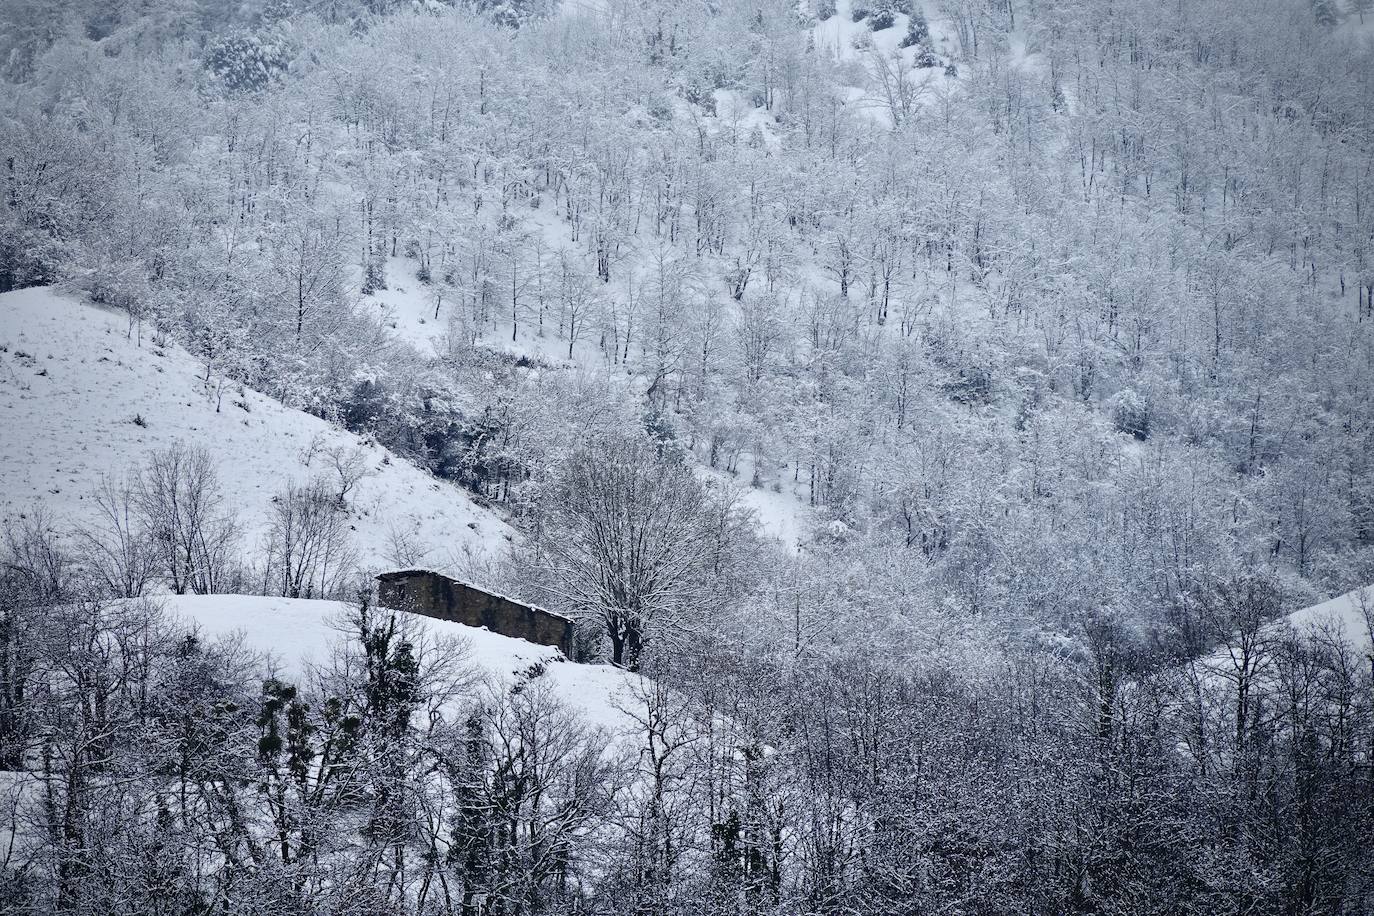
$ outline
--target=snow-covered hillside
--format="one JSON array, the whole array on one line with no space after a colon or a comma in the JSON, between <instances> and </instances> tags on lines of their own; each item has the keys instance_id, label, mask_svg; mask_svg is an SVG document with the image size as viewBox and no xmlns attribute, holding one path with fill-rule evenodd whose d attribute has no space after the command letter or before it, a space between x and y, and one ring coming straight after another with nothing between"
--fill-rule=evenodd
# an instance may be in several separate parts
<instances>
[{"instance_id":1,"label":"snow-covered hillside","mask_svg":"<svg viewBox=\"0 0 1374 916\"><path fill-rule=\"evenodd\" d=\"M307 675L312 666L328 663L332 649L346 639L347 618L352 608L346 602L231 595L201 596L184 595L159 598L165 611L195 625L206 638L241 636L246 646L269 657L286 677L297 678ZM606 665L575 664L562 659L559 650L460 624L398 611L431 639L456 639L466 646L468 663L488 677L509 684L539 661L547 663L539 677L547 681L555 697L580 713L592 724L614 735L624 731L629 720L623 710L634 702L630 692L637 675Z\"/></svg>"},{"instance_id":2,"label":"snow-covered hillside","mask_svg":"<svg viewBox=\"0 0 1374 916\"><path fill-rule=\"evenodd\" d=\"M436 285L423 283L416 277L418 264L412 259L396 255L385 260L388 287L360 295L360 303L365 311L372 313L395 338L426 357L444 353L453 337L462 339L465 328L451 323L461 311L451 296L445 300ZM490 326L467 327L466 331L481 347L557 367L583 366L602 367L605 363L592 338L576 341L569 358L569 344L551 328L541 329L534 318L513 326L509 315L495 318ZM547 217L539 228L555 251L560 244L567 244L567 229Z\"/></svg>"},{"instance_id":3,"label":"snow-covered hillside","mask_svg":"<svg viewBox=\"0 0 1374 916\"><path fill-rule=\"evenodd\" d=\"M318 456L321 448L362 449L368 471L349 498L352 541L364 569L396 565L395 545L402 540L425 554L405 559L448 569L470 557L489 554L509 536L509 527L458 489L357 436L256 392L228 389L218 399L201 383L202 366L182 348L129 337L127 319L41 287L0 295L0 468L0 520L31 512L39 501L59 521L78 523L89 519L91 495L103 475L136 469L153 452L179 441L208 449L217 463L220 481L244 528L245 548L254 549L266 532L271 498L292 480L302 483L325 471Z\"/></svg>"},{"instance_id":4,"label":"snow-covered hillside","mask_svg":"<svg viewBox=\"0 0 1374 916\"><path fill-rule=\"evenodd\" d=\"M1374 585L1369 585L1320 603L1297 610L1266 625L1261 632L1257 672L1267 684L1278 674L1273 657L1286 638L1295 635L1328 647L1343 646L1361 657L1374 657ZM1201 669L1220 683L1233 677L1239 661L1243 658L1241 642L1238 637L1229 644L1219 647L1201 660Z\"/></svg>"},{"instance_id":5,"label":"snow-covered hillside","mask_svg":"<svg viewBox=\"0 0 1374 916\"><path fill-rule=\"evenodd\" d=\"M1327 601L1297 611L1288 616L1287 622L1301 634L1314 634L1340 638L1349 645L1364 653L1374 652L1374 584L1347 593Z\"/></svg>"}]
</instances>

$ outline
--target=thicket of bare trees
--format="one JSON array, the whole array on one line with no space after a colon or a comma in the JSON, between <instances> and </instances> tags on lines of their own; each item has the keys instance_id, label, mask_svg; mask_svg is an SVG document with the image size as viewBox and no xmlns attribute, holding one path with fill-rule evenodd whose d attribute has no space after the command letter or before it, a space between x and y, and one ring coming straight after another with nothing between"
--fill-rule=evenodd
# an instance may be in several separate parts
<instances>
[{"instance_id":1,"label":"thicket of bare trees","mask_svg":"<svg viewBox=\"0 0 1374 916\"><path fill-rule=\"evenodd\" d=\"M347 595L359 585L359 561L352 542L353 523L348 498L368 470L357 449L313 448L308 458L326 467L307 483L290 483L271 499L261 543L246 543L233 503L241 498L220 483L215 461L208 450L179 442L150 454L145 462L122 477L104 476L91 501L95 508L90 522L63 531L70 542L63 560L82 576L90 593L106 598L136 598L165 589L173 594L260 593L295 598L329 598ZM57 525L40 512L24 530L51 532ZM32 542L53 545L53 537Z\"/></svg>"},{"instance_id":2,"label":"thicket of bare trees","mask_svg":"<svg viewBox=\"0 0 1374 916\"><path fill-rule=\"evenodd\" d=\"M759 2L587 4L541 23L530 4L264 3L0 4L0 289L60 281L192 351L212 392L243 383L367 435L508 509L524 540L513 566L527 595L586 619L613 660L654 674L627 703L633 732L607 744L541 692L536 671L514 692L471 690L371 611L358 617L353 653L325 676L269 683L253 658L188 637L146 605L111 597L256 588L296 596L338 591L346 579L344 514L363 467L346 451L311 450L312 474L279 496L265 544L244 546L210 456L181 445L104 487L68 553L40 517L10 532L0 592L0 749L20 845L0 854L0 900L13 911L548 913L1335 913L1371 911L1374 659L1333 635L1270 628L1275 616L1374 579L1374 208L1369 207L1374 68L1336 4L1306 0L872 4ZM433 355L400 345L362 292L418 282L448 345ZM813 20L844 14L912 37L899 53L822 46ZM788 542L775 549L750 536L717 482L737 476ZM409 564L437 550L397 530L392 555Z\"/></svg>"},{"instance_id":3,"label":"thicket of bare trees","mask_svg":"<svg viewBox=\"0 0 1374 916\"><path fill-rule=\"evenodd\" d=\"M349 540L350 524L342 504L343 497L328 479L319 478L306 485L291 485L272 499L271 519L264 556L264 590L295 598L327 597L341 592L357 572L357 559Z\"/></svg>"},{"instance_id":4,"label":"thicket of bare trees","mask_svg":"<svg viewBox=\"0 0 1374 916\"><path fill-rule=\"evenodd\" d=\"M877 914L932 911L1068 913L1363 912L1374 900L1370 755L1374 748L1372 661L1332 635L1257 628L1250 623L1273 601L1271 580L1217 583L1195 623L1228 631L1233 649L1199 661L1161 643L1128 646L1103 632L1086 655L982 651L902 663L874 652L795 654L782 613L734 619L652 658L653 673L622 695L623 727L613 735L592 729L544 684L539 665L504 686L476 680L459 646L433 642L363 599L346 620L347 641L322 668L275 677L237 642L207 641L161 613L154 600L100 598L43 528L11 531L0 578L4 647L0 740L6 771L0 794L0 906L7 913L333 912L338 913Z\"/></svg>"}]
</instances>

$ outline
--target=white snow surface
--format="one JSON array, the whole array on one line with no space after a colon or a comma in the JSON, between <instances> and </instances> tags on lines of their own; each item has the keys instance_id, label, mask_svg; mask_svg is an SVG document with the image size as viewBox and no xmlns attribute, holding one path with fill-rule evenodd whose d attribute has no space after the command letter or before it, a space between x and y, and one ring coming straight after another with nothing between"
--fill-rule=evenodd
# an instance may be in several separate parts
<instances>
[{"instance_id":1,"label":"white snow surface","mask_svg":"<svg viewBox=\"0 0 1374 916\"><path fill-rule=\"evenodd\" d=\"M271 657L282 676L303 679L313 667L329 663L332 649L347 639L347 618L354 607L346 602L235 595L181 595L156 598L166 612L196 626L205 639L240 638L246 647ZM635 702L631 690L639 676L608 665L577 664L564 660L560 650L456 623L396 610L430 639L455 639L467 645L467 661L487 677L509 685L538 661L547 663L540 678L560 701L583 715L590 725L602 728L612 736L623 735L631 722L624 710Z\"/></svg>"},{"instance_id":2,"label":"white snow surface","mask_svg":"<svg viewBox=\"0 0 1374 916\"><path fill-rule=\"evenodd\" d=\"M1334 598L1296 611L1267 625L1263 633L1267 640L1281 640L1288 632L1314 639L1325 645L1344 645L1362 657L1374 659L1374 640L1370 637L1374 626L1374 585L1369 585ZM1235 648L1222 645L1201 660L1201 668L1212 677L1230 677L1236 664ZM1262 677L1273 678L1276 669L1266 658L1261 664Z\"/></svg>"},{"instance_id":3,"label":"white snow surface","mask_svg":"<svg viewBox=\"0 0 1374 916\"><path fill-rule=\"evenodd\" d=\"M1322 603L1299 610L1288 616L1287 622L1300 633L1338 637L1359 652L1369 654L1374 651L1374 642L1371 638L1371 630L1374 626L1374 584L1347 593Z\"/></svg>"},{"instance_id":4,"label":"white snow surface","mask_svg":"<svg viewBox=\"0 0 1374 916\"><path fill-rule=\"evenodd\" d=\"M447 352L450 339L462 334L450 324L461 305L453 297L437 301L435 288L417 279L418 262L403 256L393 256L386 260L387 287L361 296L360 304L375 315L397 340L413 348L423 356L432 357ZM601 360L593 344L595 337L585 330L574 347L574 359L569 360L567 343L550 328L541 334L536 315L524 314L514 329L509 314L498 314L494 322L478 328L477 344L484 348L558 367L600 364ZM531 210L530 219L535 231L545 236L551 252L572 245L567 226L546 214ZM526 293L525 313L533 309L534 292Z\"/></svg>"},{"instance_id":5,"label":"white snow surface","mask_svg":"<svg viewBox=\"0 0 1374 916\"><path fill-rule=\"evenodd\" d=\"M918 49L899 47L908 32L910 16L896 13L891 27L874 32L868 18L854 22L852 0L836 0L836 14L817 21L810 32L816 50L838 64L860 67L841 80L858 78L858 84L845 86L846 104L875 124L887 129L893 128L892 116L877 84L875 57L893 60L899 77L916 88L918 106L922 105L927 91L950 80L944 73L944 65L951 61L955 45L951 38L951 27L939 8L923 2L916 3L926 17L930 36L929 47L939 61L939 66L913 69Z\"/></svg>"},{"instance_id":6,"label":"white snow surface","mask_svg":"<svg viewBox=\"0 0 1374 916\"><path fill-rule=\"evenodd\" d=\"M227 503L239 513L245 553L253 554L266 535L272 497L293 480L304 483L327 470L316 457L308 467L303 459L312 442L364 449L369 473L349 498L353 545L364 570L389 569L393 533L401 533L428 551L423 564L446 571L460 571L467 558L491 556L512 534L497 515L477 505L459 489L358 436L251 390L228 389L219 407L200 382L201 365L189 353L173 345L155 347L145 330L142 345L128 335L127 318L42 287L0 294L0 519L8 520L33 511L40 500L58 523L84 523L93 518L91 496L104 472L117 476L143 465L149 454L178 442L206 448L214 458Z\"/></svg>"},{"instance_id":7,"label":"white snow surface","mask_svg":"<svg viewBox=\"0 0 1374 916\"><path fill-rule=\"evenodd\" d=\"M399 256L388 258L386 264L387 288L362 296L361 303L377 310L376 315L396 338L412 346L424 356L433 356L444 351L443 343L449 333L449 316L453 307L451 303L436 299L434 290L416 278L417 265L411 260Z\"/></svg>"}]
</instances>

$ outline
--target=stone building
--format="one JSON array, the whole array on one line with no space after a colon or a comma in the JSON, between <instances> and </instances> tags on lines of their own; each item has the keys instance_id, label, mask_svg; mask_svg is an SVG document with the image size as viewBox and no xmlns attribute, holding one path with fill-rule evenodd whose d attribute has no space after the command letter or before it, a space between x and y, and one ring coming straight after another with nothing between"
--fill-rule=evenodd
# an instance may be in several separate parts
<instances>
[{"instance_id":1,"label":"stone building","mask_svg":"<svg viewBox=\"0 0 1374 916\"><path fill-rule=\"evenodd\" d=\"M561 615L490 592L429 570L413 569L384 573L378 576L378 603L384 607L412 612L476 627L485 627L492 632L560 649L571 660L573 651L573 621Z\"/></svg>"}]
</instances>

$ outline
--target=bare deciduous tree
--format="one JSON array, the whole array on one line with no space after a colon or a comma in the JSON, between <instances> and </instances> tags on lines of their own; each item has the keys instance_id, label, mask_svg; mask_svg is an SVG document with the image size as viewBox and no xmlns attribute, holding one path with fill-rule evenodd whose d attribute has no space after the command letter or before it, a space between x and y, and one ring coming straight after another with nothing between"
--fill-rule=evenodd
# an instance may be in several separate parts
<instances>
[{"instance_id":1,"label":"bare deciduous tree","mask_svg":"<svg viewBox=\"0 0 1374 916\"><path fill-rule=\"evenodd\" d=\"M595 620L605 627L614 664L637 668L646 640L657 631L683 623L708 600L728 527L719 523L732 507L707 493L683 460L660 455L652 444L640 438L607 438L583 446L571 455L552 486L545 513L535 537L535 563L554 602L584 620Z\"/></svg>"},{"instance_id":2,"label":"bare deciduous tree","mask_svg":"<svg viewBox=\"0 0 1374 916\"><path fill-rule=\"evenodd\" d=\"M170 588L177 594L192 592L203 594L215 593L227 585L233 573L239 530L234 513L225 506L214 462L206 450L177 443L152 455L145 467L135 474L132 483L134 499Z\"/></svg>"},{"instance_id":3,"label":"bare deciduous tree","mask_svg":"<svg viewBox=\"0 0 1374 916\"><path fill-rule=\"evenodd\" d=\"M316 434L301 455L302 461L307 468L319 457L328 471L336 491L338 505L342 508L346 507L348 496L364 478L372 475L376 472L369 466L367 449L363 445L341 443L329 444L323 434Z\"/></svg>"},{"instance_id":4,"label":"bare deciduous tree","mask_svg":"<svg viewBox=\"0 0 1374 916\"><path fill-rule=\"evenodd\" d=\"M271 525L267 543L264 590L294 598L326 597L338 594L356 568L356 556L349 541L347 517L340 507L328 483L318 479L304 486L293 484L273 498Z\"/></svg>"},{"instance_id":5,"label":"bare deciduous tree","mask_svg":"<svg viewBox=\"0 0 1374 916\"><path fill-rule=\"evenodd\" d=\"M156 575L158 563L153 544L141 518L133 486L128 480L113 478L107 475L103 477L92 498L97 510L96 517L90 524L76 529L76 537L81 549L81 560L88 571L102 583L104 591L112 597L127 598L139 597Z\"/></svg>"}]
</instances>

